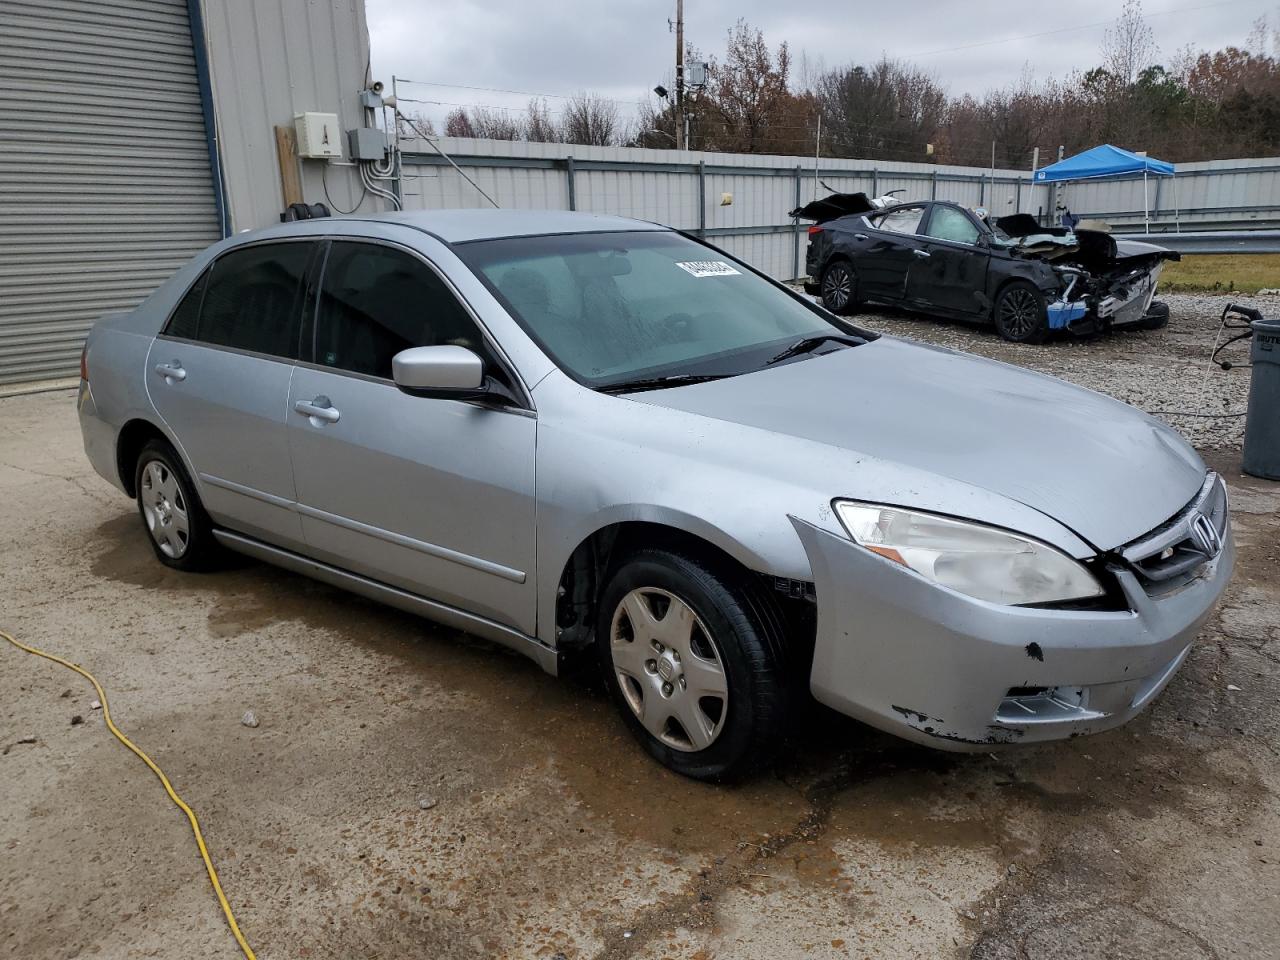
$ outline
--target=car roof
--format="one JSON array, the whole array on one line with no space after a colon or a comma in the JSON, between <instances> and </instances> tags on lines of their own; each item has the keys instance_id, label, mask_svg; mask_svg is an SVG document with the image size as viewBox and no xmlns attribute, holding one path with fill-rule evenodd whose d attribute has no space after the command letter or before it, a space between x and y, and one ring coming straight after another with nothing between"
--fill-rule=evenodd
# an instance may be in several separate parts
<instances>
[{"instance_id":1,"label":"car roof","mask_svg":"<svg viewBox=\"0 0 1280 960\"><path fill-rule=\"evenodd\" d=\"M670 229L657 224L616 216L556 210L456 209L443 209L392 213L343 218L403 225L422 230L450 243L534 235L620 231L657 231Z\"/></svg>"}]
</instances>

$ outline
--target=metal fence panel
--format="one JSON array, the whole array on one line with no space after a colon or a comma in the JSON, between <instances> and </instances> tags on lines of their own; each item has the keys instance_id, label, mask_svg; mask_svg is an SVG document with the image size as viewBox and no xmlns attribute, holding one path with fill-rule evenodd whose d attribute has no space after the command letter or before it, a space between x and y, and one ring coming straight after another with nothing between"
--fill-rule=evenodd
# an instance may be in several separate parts
<instances>
[{"instance_id":1,"label":"metal fence panel","mask_svg":"<svg viewBox=\"0 0 1280 960\"><path fill-rule=\"evenodd\" d=\"M996 217L1020 211L1053 218L1055 199L1076 215L1107 218L1119 232L1145 229L1143 179L1033 185L1030 171L855 160L818 160L806 158L441 138L437 144L503 206L579 210L633 217L702 233L712 242L777 278L793 278L803 272L804 225L791 222L786 214L797 205L832 190L882 195L894 190L902 201L939 199L987 209ZM1184 223L1194 229L1280 225L1280 157L1180 165L1176 178L1148 178L1145 199L1153 230L1172 230ZM404 141L406 207L412 209L485 206L488 202L425 143Z\"/></svg>"}]
</instances>

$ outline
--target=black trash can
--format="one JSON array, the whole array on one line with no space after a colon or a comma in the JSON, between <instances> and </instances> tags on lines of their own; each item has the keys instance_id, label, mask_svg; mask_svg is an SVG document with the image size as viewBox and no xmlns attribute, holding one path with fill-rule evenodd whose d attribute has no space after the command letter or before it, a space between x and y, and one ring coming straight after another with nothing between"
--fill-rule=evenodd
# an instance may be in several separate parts
<instances>
[{"instance_id":1,"label":"black trash can","mask_svg":"<svg viewBox=\"0 0 1280 960\"><path fill-rule=\"evenodd\" d=\"M1250 475L1273 480L1280 480L1280 320L1256 320L1250 324L1253 331L1251 351L1252 372L1244 442L1243 470Z\"/></svg>"}]
</instances>

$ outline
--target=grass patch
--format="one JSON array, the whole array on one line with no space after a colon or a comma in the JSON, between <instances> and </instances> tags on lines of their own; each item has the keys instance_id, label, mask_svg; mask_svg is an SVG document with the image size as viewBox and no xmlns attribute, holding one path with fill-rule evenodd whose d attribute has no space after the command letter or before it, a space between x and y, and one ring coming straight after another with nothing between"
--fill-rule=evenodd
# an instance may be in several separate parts
<instances>
[{"instance_id":1,"label":"grass patch","mask_svg":"<svg viewBox=\"0 0 1280 960\"><path fill-rule=\"evenodd\" d=\"M1280 254L1203 254L1199 255L1184 255L1181 261L1166 263L1159 282L1160 288L1167 292L1235 292L1254 294L1264 288L1280 288Z\"/></svg>"}]
</instances>

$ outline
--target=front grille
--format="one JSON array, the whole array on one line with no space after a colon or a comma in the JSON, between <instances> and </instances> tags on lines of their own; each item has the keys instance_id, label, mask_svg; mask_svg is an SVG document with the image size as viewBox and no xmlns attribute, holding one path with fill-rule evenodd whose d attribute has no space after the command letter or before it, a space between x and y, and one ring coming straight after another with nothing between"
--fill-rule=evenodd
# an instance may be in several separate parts
<instances>
[{"instance_id":1,"label":"front grille","mask_svg":"<svg viewBox=\"0 0 1280 960\"><path fill-rule=\"evenodd\" d=\"M1143 537L1121 548L1119 553L1124 562L1137 576L1147 592L1154 595L1168 592L1195 578L1207 562L1217 556L1227 535L1228 512L1226 486L1216 473L1209 472L1198 495L1173 518Z\"/></svg>"}]
</instances>

